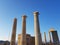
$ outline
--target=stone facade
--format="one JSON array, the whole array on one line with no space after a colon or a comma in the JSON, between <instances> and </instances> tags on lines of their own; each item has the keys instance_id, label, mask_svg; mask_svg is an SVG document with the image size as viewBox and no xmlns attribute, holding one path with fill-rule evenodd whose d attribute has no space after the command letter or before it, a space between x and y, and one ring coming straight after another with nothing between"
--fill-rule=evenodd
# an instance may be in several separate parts
<instances>
[{"instance_id":1,"label":"stone facade","mask_svg":"<svg viewBox=\"0 0 60 45\"><path fill-rule=\"evenodd\" d=\"M26 34L26 43L27 41L26 45L35 45L35 37L33 37L28 34ZM21 45L21 34L18 34L18 45Z\"/></svg>"}]
</instances>

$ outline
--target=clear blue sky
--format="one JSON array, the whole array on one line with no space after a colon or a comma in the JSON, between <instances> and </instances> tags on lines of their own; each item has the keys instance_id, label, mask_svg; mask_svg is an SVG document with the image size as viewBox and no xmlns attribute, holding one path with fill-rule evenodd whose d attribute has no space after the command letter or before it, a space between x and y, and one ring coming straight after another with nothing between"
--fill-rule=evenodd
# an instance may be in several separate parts
<instances>
[{"instance_id":1,"label":"clear blue sky","mask_svg":"<svg viewBox=\"0 0 60 45\"><path fill-rule=\"evenodd\" d=\"M27 16L27 30L26 31L27 33L32 35L33 37L34 35L34 21L33 12L35 11L39 11L40 13L39 17L40 25L42 36L43 38L41 39L44 39L43 35L44 37L44 32L46 32L47 36L47 40L49 40L48 35L48 30L49 32L50 28L54 27L53 28L58 31L59 39L60 37L59 33L60 35L60 0L24 0L26 1L22 0L0 0L0 40L10 40L12 29L13 23L13 19L16 17L18 21L17 22L17 34L16 34L17 36L20 32L21 35L22 28L21 30L22 26L22 21L21 16L24 14L28 15Z\"/></svg>"}]
</instances>

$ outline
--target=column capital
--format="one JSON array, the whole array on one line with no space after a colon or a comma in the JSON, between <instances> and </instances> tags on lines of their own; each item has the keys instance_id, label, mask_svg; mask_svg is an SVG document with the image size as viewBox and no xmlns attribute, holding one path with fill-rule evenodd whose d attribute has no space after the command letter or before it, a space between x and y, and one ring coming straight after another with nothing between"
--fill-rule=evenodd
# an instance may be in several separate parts
<instances>
[{"instance_id":1,"label":"column capital","mask_svg":"<svg viewBox=\"0 0 60 45\"><path fill-rule=\"evenodd\" d=\"M22 18L26 18L28 16L24 15L23 14Z\"/></svg>"},{"instance_id":2,"label":"column capital","mask_svg":"<svg viewBox=\"0 0 60 45\"><path fill-rule=\"evenodd\" d=\"M17 20L16 16L14 19L15 20Z\"/></svg>"},{"instance_id":3,"label":"column capital","mask_svg":"<svg viewBox=\"0 0 60 45\"><path fill-rule=\"evenodd\" d=\"M39 15L39 13L40 12L36 11L32 13L35 15Z\"/></svg>"}]
</instances>

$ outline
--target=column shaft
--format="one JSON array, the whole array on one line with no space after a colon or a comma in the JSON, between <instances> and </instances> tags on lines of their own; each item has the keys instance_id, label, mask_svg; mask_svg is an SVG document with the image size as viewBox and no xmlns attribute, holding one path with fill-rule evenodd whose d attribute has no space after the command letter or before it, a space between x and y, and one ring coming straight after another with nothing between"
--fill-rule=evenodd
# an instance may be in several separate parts
<instances>
[{"instance_id":1,"label":"column shaft","mask_svg":"<svg viewBox=\"0 0 60 45\"><path fill-rule=\"evenodd\" d=\"M16 37L16 29L17 23L17 19L15 17L14 22L12 32L11 41L10 45L15 45Z\"/></svg>"},{"instance_id":2,"label":"column shaft","mask_svg":"<svg viewBox=\"0 0 60 45\"><path fill-rule=\"evenodd\" d=\"M51 39L51 35L49 31L49 33L50 43L52 43Z\"/></svg>"},{"instance_id":3,"label":"column shaft","mask_svg":"<svg viewBox=\"0 0 60 45\"><path fill-rule=\"evenodd\" d=\"M35 36L35 45L42 45L42 41L41 36L39 24L38 13L39 12L34 12L34 24Z\"/></svg>"},{"instance_id":4,"label":"column shaft","mask_svg":"<svg viewBox=\"0 0 60 45\"><path fill-rule=\"evenodd\" d=\"M21 41L21 45L26 45L26 16L24 16L26 15L22 16L22 34Z\"/></svg>"},{"instance_id":5,"label":"column shaft","mask_svg":"<svg viewBox=\"0 0 60 45\"><path fill-rule=\"evenodd\" d=\"M46 38L46 33L44 31L44 35L45 45L47 43Z\"/></svg>"}]
</instances>

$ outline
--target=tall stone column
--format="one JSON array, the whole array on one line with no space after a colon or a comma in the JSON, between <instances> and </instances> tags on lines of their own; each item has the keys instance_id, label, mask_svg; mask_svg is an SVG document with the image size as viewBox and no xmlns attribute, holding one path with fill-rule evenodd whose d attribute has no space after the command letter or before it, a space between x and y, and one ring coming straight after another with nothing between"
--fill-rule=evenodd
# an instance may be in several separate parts
<instances>
[{"instance_id":1,"label":"tall stone column","mask_svg":"<svg viewBox=\"0 0 60 45\"><path fill-rule=\"evenodd\" d=\"M46 33L44 31L44 35L45 45L47 42L46 37Z\"/></svg>"},{"instance_id":2,"label":"tall stone column","mask_svg":"<svg viewBox=\"0 0 60 45\"><path fill-rule=\"evenodd\" d=\"M52 43L51 39L51 35L49 31L49 35L50 43Z\"/></svg>"},{"instance_id":3,"label":"tall stone column","mask_svg":"<svg viewBox=\"0 0 60 45\"><path fill-rule=\"evenodd\" d=\"M18 19L14 18L14 22L12 32L11 41L10 45L15 45L16 37L16 30L17 24L17 20Z\"/></svg>"},{"instance_id":4,"label":"tall stone column","mask_svg":"<svg viewBox=\"0 0 60 45\"><path fill-rule=\"evenodd\" d=\"M24 15L23 17L22 15L22 32L21 41L21 45L26 45L26 17L28 17Z\"/></svg>"},{"instance_id":5,"label":"tall stone column","mask_svg":"<svg viewBox=\"0 0 60 45\"><path fill-rule=\"evenodd\" d=\"M42 40L40 31L39 22L39 17L38 19L39 12L34 12L34 24L35 36L35 45L42 45Z\"/></svg>"}]
</instances>

